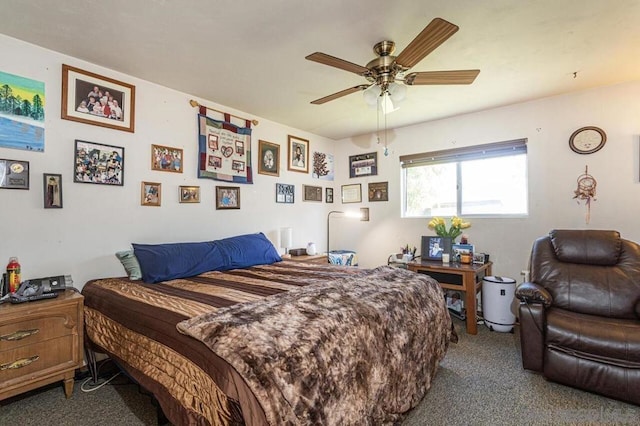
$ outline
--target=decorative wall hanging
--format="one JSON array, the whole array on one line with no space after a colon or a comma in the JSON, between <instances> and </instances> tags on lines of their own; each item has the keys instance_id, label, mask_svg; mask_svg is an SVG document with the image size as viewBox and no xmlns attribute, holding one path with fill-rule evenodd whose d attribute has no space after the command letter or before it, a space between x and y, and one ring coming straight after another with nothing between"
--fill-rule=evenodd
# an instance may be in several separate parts
<instances>
[{"instance_id":1,"label":"decorative wall hanging","mask_svg":"<svg viewBox=\"0 0 640 426\"><path fill-rule=\"evenodd\" d=\"M161 206L161 183L151 182L142 182L141 187L141 206Z\"/></svg>"},{"instance_id":2,"label":"decorative wall hanging","mask_svg":"<svg viewBox=\"0 0 640 426\"><path fill-rule=\"evenodd\" d=\"M577 130L570 136L569 143L570 148L575 152L579 154L591 154L596 152L603 148L607 140L606 133L600 128L592 126L586 126L588 127L583 127Z\"/></svg>"},{"instance_id":3,"label":"decorative wall hanging","mask_svg":"<svg viewBox=\"0 0 640 426\"><path fill-rule=\"evenodd\" d=\"M585 203L587 210L585 217L586 224L589 224L590 220L590 212L591 200L596 201L596 189L597 183L595 178L588 173L588 166L585 166L585 172L578 177L577 182L577 188L574 192L574 196L573 198L578 200L578 205L580 202L580 200L585 200Z\"/></svg>"},{"instance_id":4,"label":"decorative wall hanging","mask_svg":"<svg viewBox=\"0 0 640 426\"><path fill-rule=\"evenodd\" d=\"M113 79L63 64L62 69L62 119L131 132L134 133L135 111L135 86Z\"/></svg>"},{"instance_id":5,"label":"decorative wall hanging","mask_svg":"<svg viewBox=\"0 0 640 426\"><path fill-rule=\"evenodd\" d=\"M288 134L288 170L305 173L308 173L309 169L309 141L305 139L299 138Z\"/></svg>"},{"instance_id":6,"label":"decorative wall hanging","mask_svg":"<svg viewBox=\"0 0 640 426\"><path fill-rule=\"evenodd\" d=\"M62 187L62 174L55 174L43 173L43 191L44 195L43 199L44 203L44 208L63 208Z\"/></svg>"},{"instance_id":7,"label":"decorative wall hanging","mask_svg":"<svg viewBox=\"0 0 640 426\"><path fill-rule=\"evenodd\" d=\"M361 184L352 184L348 185L341 185L341 199L343 204L348 203L358 203L362 201L361 192Z\"/></svg>"},{"instance_id":8,"label":"decorative wall hanging","mask_svg":"<svg viewBox=\"0 0 640 426\"><path fill-rule=\"evenodd\" d=\"M216 209L240 209L240 187L216 186Z\"/></svg>"},{"instance_id":9,"label":"decorative wall hanging","mask_svg":"<svg viewBox=\"0 0 640 426\"><path fill-rule=\"evenodd\" d=\"M276 144L261 140L259 140L258 153L259 151L258 164L258 173L277 177L279 174L280 146Z\"/></svg>"},{"instance_id":10,"label":"decorative wall hanging","mask_svg":"<svg viewBox=\"0 0 640 426\"><path fill-rule=\"evenodd\" d=\"M179 186L179 203L200 203L200 186Z\"/></svg>"},{"instance_id":11,"label":"decorative wall hanging","mask_svg":"<svg viewBox=\"0 0 640 426\"><path fill-rule=\"evenodd\" d=\"M326 188L325 192L326 198L326 203L333 203L334 193L333 188Z\"/></svg>"},{"instance_id":12,"label":"decorative wall hanging","mask_svg":"<svg viewBox=\"0 0 640 426\"><path fill-rule=\"evenodd\" d=\"M313 201L322 202L322 187L317 186L303 185L303 201Z\"/></svg>"},{"instance_id":13,"label":"decorative wall hanging","mask_svg":"<svg viewBox=\"0 0 640 426\"><path fill-rule=\"evenodd\" d=\"M77 140L75 141L74 174L74 182L112 185L123 186L124 180L124 147L120 147Z\"/></svg>"},{"instance_id":14,"label":"decorative wall hanging","mask_svg":"<svg viewBox=\"0 0 640 426\"><path fill-rule=\"evenodd\" d=\"M29 190L29 162L27 161L12 160L0 159L0 188L13 189L22 189Z\"/></svg>"},{"instance_id":15,"label":"decorative wall hanging","mask_svg":"<svg viewBox=\"0 0 640 426\"><path fill-rule=\"evenodd\" d=\"M295 199L295 189L294 185L277 183L276 186L276 203L294 203Z\"/></svg>"},{"instance_id":16,"label":"decorative wall hanging","mask_svg":"<svg viewBox=\"0 0 640 426\"><path fill-rule=\"evenodd\" d=\"M253 183L251 161L251 122L247 119L245 127L240 127L230 123L230 114L225 114L224 121L215 120L201 113L206 112L206 107L202 107L198 116L199 128L199 157L198 178L205 178L236 183Z\"/></svg>"},{"instance_id":17,"label":"decorative wall hanging","mask_svg":"<svg viewBox=\"0 0 640 426\"><path fill-rule=\"evenodd\" d=\"M317 152L317 151L313 153L313 166L312 177L317 178L322 180L333 181L334 179L334 158L332 154Z\"/></svg>"},{"instance_id":18,"label":"decorative wall hanging","mask_svg":"<svg viewBox=\"0 0 640 426\"><path fill-rule=\"evenodd\" d=\"M388 182L378 182L374 183L368 183L368 201L388 201Z\"/></svg>"},{"instance_id":19,"label":"decorative wall hanging","mask_svg":"<svg viewBox=\"0 0 640 426\"><path fill-rule=\"evenodd\" d=\"M373 175L377 175L377 152L373 152L371 153L361 154L357 155L349 156L349 177L352 178L357 177L361 177Z\"/></svg>"},{"instance_id":20,"label":"decorative wall hanging","mask_svg":"<svg viewBox=\"0 0 640 426\"><path fill-rule=\"evenodd\" d=\"M152 170L174 172L179 173L183 173L183 149L151 144L151 166Z\"/></svg>"},{"instance_id":21,"label":"decorative wall hanging","mask_svg":"<svg viewBox=\"0 0 640 426\"><path fill-rule=\"evenodd\" d=\"M2 116L0 120L0 147L42 152L44 151L44 144L45 114L44 108L45 102L45 94L44 83L34 80L7 73L0 72L0 112Z\"/></svg>"}]
</instances>

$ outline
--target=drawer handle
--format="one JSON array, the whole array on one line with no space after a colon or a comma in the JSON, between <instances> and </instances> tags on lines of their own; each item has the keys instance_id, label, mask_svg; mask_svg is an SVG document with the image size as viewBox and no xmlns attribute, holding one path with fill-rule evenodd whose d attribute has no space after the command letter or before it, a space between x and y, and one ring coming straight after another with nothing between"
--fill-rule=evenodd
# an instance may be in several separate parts
<instances>
[{"instance_id":1,"label":"drawer handle","mask_svg":"<svg viewBox=\"0 0 640 426\"><path fill-rule=\"evenodd\" d=\"M27 330L19 330L13 333L8 334L0 336L0 341L18 341L35 334L39 332L39 329L31 329Z\"/></svg>"},{"instance_id":2,"label":"drawer handle","mask_svg":"<svg viewBox=\"0 0 640 426\"><path fill-rule=\"evenodd\" d=\"M27 366L33 362L39 360L39 355L35 355L28 358L26 358L20 359L9 363L1 364L0 365L0 371L2 371L12 369L18 369Z\"/></svg>"}]
</instances>

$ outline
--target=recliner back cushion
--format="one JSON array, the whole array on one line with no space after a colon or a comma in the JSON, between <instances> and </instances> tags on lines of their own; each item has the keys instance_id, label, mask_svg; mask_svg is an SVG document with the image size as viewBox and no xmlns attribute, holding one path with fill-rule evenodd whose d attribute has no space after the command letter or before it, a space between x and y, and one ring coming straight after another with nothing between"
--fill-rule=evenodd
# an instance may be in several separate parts
<instances>
[{"instance_id":1,"label":"recliner back cushion","mask_svg":"<svg viewBox=\"0 0 640 426\"><path fill-rule=\"evenodd\" d=\"M594 265L607 265L612 266L618 263L622 242L619 232L615 231L587 230L552 230L550 235L556 256L560 261L565 262Z\"/></svg>"},{"instance_id":2,"label":"recliner back cushion","mask_svg":"<svg viewBox=\"0 0 640 426\"><path fill-rule=\"evenodd\" d=\"M572 253L580 244L576 241L570 244L565 239L556 248L552 242L552 236L538 238L533 246L530 263L531 281L541 285L549 291L553 298L552 305L559 308L581 313L616 318L639 319L636 312L638 303L640 303L640 245L621 239L617 264L610 266L599 264L577 263L561 260L579 257L578 253ZM601 252L587 243L586 247L593 253ZM607 257L602 253L597 255L592 254L585 257L601 258ZM563 252L562 257L557 256L558 248ZM609 245L609 250L614 246Z\"/></svg>"}]
</instances>

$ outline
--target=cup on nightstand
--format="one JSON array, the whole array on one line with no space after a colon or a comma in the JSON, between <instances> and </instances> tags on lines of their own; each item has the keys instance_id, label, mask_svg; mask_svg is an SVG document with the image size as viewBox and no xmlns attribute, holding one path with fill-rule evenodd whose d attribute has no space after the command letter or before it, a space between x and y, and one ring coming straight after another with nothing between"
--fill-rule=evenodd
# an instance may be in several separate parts
<instances>
[{"instance_id":1,"label":"cup on nightstand","mask_svg":"<svg viewBox=\"0 0 640 426\"><path fill-rule=\"evenodd\" d=\"M442 262L443 264L447 264L450 263L450 254L448 253L443 253L442 256Z\"/></svg>"}]
</instances>

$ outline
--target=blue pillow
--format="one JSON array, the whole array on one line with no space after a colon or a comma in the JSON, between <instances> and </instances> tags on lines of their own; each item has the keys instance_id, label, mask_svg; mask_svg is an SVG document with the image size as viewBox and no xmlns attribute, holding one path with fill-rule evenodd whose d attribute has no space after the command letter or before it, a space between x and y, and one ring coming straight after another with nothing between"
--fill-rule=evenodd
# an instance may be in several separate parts
<instances>
[{"instance_id":1,"label":"blue pillow","mask_svg":"<svg viewBox=\"0 0 640 426\"><path fill-rule=\"evenodd\" d=\"M215 241L219 249L224 261L224 267L217 270L224 270L244 268L256 265L275 263L282 260L280 256L271 242L266 237L263 233L255 233L227 238Z\"/></svg>"},{"instance_id":2,"label":"blue pillow","mask_svg":"<svg viewBox=\"0 0 640 426\"><path fill-rule=\"evenodd\" d=\"M145 283L154 283L162 281L198 275L204 272L214 270L224 265L217 245L213 242L191 242L185 243L159 244L155 245L141 244L132 244L135 255L139 262L142 270L142 277Z\"/></svg>"},{"instance_id":3,"label":"blue pillow","mask_svg":"<svg viewBox=\"0 0 640 426\"><path fill-rule=\"evenodd\" d=\"M147 283L154 283L174 279L194 276L209 271L221 271L247 267L262 264L269 264L282 260L273 245L263 233L257 233L232 237L216 241L162 244L151 245L145 244L132 244L135 255L141 267L143 280Z\"/></svg>"}]
</instances>

